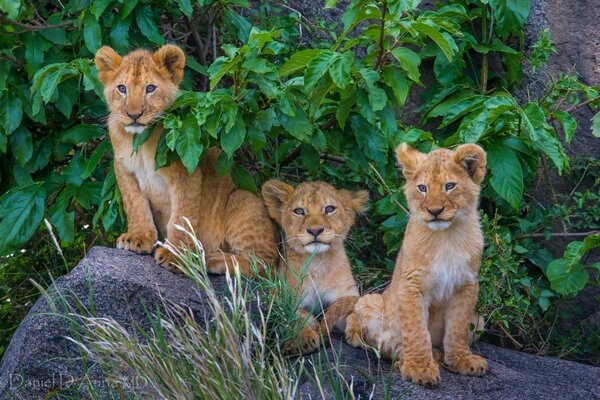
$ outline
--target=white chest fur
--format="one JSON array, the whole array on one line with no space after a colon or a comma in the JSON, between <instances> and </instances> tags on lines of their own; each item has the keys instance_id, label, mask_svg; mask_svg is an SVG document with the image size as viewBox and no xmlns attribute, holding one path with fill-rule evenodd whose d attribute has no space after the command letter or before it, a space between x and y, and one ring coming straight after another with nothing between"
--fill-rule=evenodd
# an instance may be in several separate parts
<instances>
[{"instance_id":1,"label":"white chest fur","mask_svg":"<svg viewBox=\"0 0 600 400\"><path fill-rule=\"evenodd\" d=\"M141 151L136 154L132 154L128 157L125 157L124 162L127 169L135 175L142 191L146 192L163 193L166 191L166 183L163 177L158 174L155 170L154 155L149 152L143 152Z\"/></svg>"},{"instance_id":2,"label":"white chest fur","mask_svg":"<svg viewBox=\"0 0 600 400\"><path fill-rule=\"evenodd\" d=\"M432 257L432 264L430 269L428 297L429 302L443 302L449 299L459 287L468 282L474 282L477 278L469 263L472 256L470 252L464 250L460 244L452 240L440 240L437 246L435 254Z\"/></svg>"}]
</instances>

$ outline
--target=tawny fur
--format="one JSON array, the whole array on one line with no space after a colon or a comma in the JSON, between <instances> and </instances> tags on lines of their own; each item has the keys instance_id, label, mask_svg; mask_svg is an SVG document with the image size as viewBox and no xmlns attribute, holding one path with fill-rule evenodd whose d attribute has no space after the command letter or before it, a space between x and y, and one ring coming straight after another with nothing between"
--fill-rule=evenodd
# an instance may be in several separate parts
<instances>
[{"instance_id":1,"label":"tawny fur","mask_svg":"<svg viewBox=\"0 0 600 400\"><path fill-rule=\"evenodd\" d=\"M155 171L155 153L163 128L157 127L146 142L140 146L137 154L132 151L133 136L140 133L174 102L185 64L185 56L182 50L172 45L166 45L154 53L144 50L136 50L121 58L111 47L103 47L97 52L95 60L100 81L104 84L104 95L109 108L108 127L114 154L114 168L128 223L128 231L118 238L117 247L140 253L151 253L159 235L176 247L185 243L186 236L175 228L176 224L185 226L183 217L188 218L204 247L208 272L220 274L237 264L243 274L249 274L251 267L250 256L269 264L275 261L277 254L275 229L260 198L236 187L229 174L218 176L214 167L220 153L219 149L211 148L206 151L197 169L190 175L180 161L174 161L168 166ZM163 246L154 250L154 258L159 265L173 270L174 255ZM153 85L156 89L148 91L148 85Z\"/></svg>"},{"instance_id":2,"label":"tawny fur","mask_svg":"<svg viewBox=\"0 0 600 400\"><path fill-rule=\"evenodd\" d=\"M438 386L440 379L438 361L443 361L448 368L464 375L483 375L488 369L486 360L472 353L469 346L473 324L477 330L482 330L482 321L474 312L478 294L478 277L483 247L483 239L478 215L479 186L485 175L486 154L479 146L471 144L459 146L455 151L440 149L424 154L402 143L396 150L406 181L405 192L410 212L409 221L401 249L398 255L391 283L383 294L370 294L359 299L352 314L347 317L346 336L351 345L378 348L385 357L396 360L395 367L400 370L404 379L428 386Z\"/></svg>"},{"instance_id":3,"label":"tawny fur","mask_svg":"<svg viewBox=\"0 0 600 400\"><path fill-rule=\"evenodd\" d=\"M320 327L315 316L329 307L324 324L325 330L330 331L335 328L345 332L345 318L352 309L348 304L354 305L358 296L358 290L344 246L344 242L354 222L356 213L362 212L368 199L368 192L364 191L353 192L345 190L338 190L325 182L304 182L296 188L277 180L270 180L263 185L262 194L270 215L283 228L285 235L285 260L280 261L280 270L287 281L288 287L295 290L301 302L299 316L307 320L307 325L301 333L299 343L292 343L287 346L286 351L306 354L315 350L320 344Z\"/></svg>"}]
</instances>

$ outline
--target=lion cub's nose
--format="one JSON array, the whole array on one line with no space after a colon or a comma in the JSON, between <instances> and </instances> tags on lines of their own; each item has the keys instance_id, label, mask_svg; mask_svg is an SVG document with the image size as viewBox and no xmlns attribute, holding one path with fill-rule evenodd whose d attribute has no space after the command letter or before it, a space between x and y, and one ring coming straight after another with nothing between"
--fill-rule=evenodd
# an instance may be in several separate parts
<instances>
[{"instance_id":1,"label":"lion cub's nose","mask_svg":"<svg viewBox=\"0 0 600 400\"><path fill-rule=\"evenodd\" d=\"M135 121L136 120L140 117L142 116L143 112L140 112L136 114L134 114L127 112L127 115L132 119Z\"/></svg>"},{"instance_id":2,"label":"lion cub's nose","mask_svg":"<svg viewBox=\"0 0 600 400\"><path fill-rule=\"evenodd\" d=\"M442 213L443 210L444 212L444 207L440 208L428 208L427 211L432 215L435 217L436 217Z\"/></svg>"},{"instance_id":3,"label":"lion cub's nose","mask_svg":"<svg viewBox=\"0 0 600 400\"><path fill-rule=\"evenodd\" d=\"M308 228L306 231L310 234L314 236L315 238L319 235L324 231L324 228L322 227L318 227L320 228Z\"/></svg>"},{"instance_id":4,"label":"lion cub's nose","mask_svg":"<svg viewBox=\"0 0 600 400\"><path fill-rule=\"evenodd\" d=\"M445 207L440 207L442 208L432 209L427 208L427 210L432 216L436 217L438 216L443 212L444 208Z\"/></svg>"}]
</instances>

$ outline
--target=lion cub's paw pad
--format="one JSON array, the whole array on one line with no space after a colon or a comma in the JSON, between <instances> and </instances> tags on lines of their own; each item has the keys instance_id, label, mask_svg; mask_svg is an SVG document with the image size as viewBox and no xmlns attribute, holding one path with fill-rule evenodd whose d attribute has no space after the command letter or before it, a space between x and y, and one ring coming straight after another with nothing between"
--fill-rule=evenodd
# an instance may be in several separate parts
<instances>
[{"instance_id":1,"label":"lion cub's paw pad","mask_svg":"<svg viewBox=\"0 0 600 400\"><path fill-rule=\"evenodd\" d=\"M122 249L135 252L139 254L150 254L155 243L157 239L157 233L150 231L145 232L126 232L119 236L116 246L118 249Z\"/></svg>"},{"instance_id":2,"label":"lion cub's paw pad","mask_svg":"<svg viewBox=\"0 0 600 400\"><path fill-rule=\"evenodd\" d=\"M446 363L450 369L462 375L483 376L488 370L488 363L484 358L477 355L470 355L465 357L453 359L448 360Z\"/></svg>"},{"instance_id":3,"label":"lion cub's paw pad","mask_svg":"<svg viewBox=\"0 0 600 400\"><path fill-rule=\"evenodd\" d=\"M401 373L404 380L424 386L431 387L433 388L439 386L440 380L440 376L438 364L432 360L424 365L419 365L403 363L400 368ZM399 362L395 362L395 367L399 368Z\"/></svg>"}]
</instances>

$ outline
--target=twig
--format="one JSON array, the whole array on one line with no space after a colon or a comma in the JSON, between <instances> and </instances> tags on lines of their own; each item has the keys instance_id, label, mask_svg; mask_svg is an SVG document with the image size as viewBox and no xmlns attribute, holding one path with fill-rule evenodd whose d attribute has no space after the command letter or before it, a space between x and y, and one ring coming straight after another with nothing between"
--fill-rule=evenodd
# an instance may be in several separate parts
<instances>
[{"instance_id":1,"label":"twig","mask_svg":"<svg viewBox=\"0 0 600 400\"><path fill-rule=\"evenodd\" d=\"M502 325L498 324L498 326L503 333L510 339L515 346L519 349L523 348L523 345L514 338Z\"/></svg>"},{"instance_id":2,"label":"twig","mask_svg":"<svg viewBox=\"0 0 600 400\"><path fill-rule=\"evenodd\" d=\"M383 64L385 54L384 50L385 28L385 19L387 11L387 4L388 3L384 2L381 20L381 28L379 42L379 51L376 62L374 68L377 70Z\"/></svg>"},{"instance_id":3,"label":"twig","mask_svg":"<svg viewBox=\"0 0 600 400\"><path fill-rule=\"evenodd\" d=\"M55 24L35 25L27 24L16 21L11 20L0 14L0 22L11 25L16 26L26 31L46 30L51 29L66 27L66 26L73 25L76 21L70 20Z\"/></svg>"},{"instance_id":4,"label":"twig","mask_svg":"<svg viewBox=\"0 0 600 400\"><path fill-rule=\"evenodd\" d=\"M589 99L566 110L567 113L571 113L593 102L598 101L600 100L600 96L598 96L591 99Z\"/></svg>"},{"instance_id":5,"label":"twig","mask_svg":"<svg viewBox=\"0 0 600 400\"><path fill-rule=\"evenodd\" d=\"M516 236L515 239L523 238L527 238L544 237L548 236L553 237L585 237L591 235L600 233L600 231L589 231L587 232L553 232L549 234L539 233L529 233L521 235Z\"/></svg>"}]
</instances>

